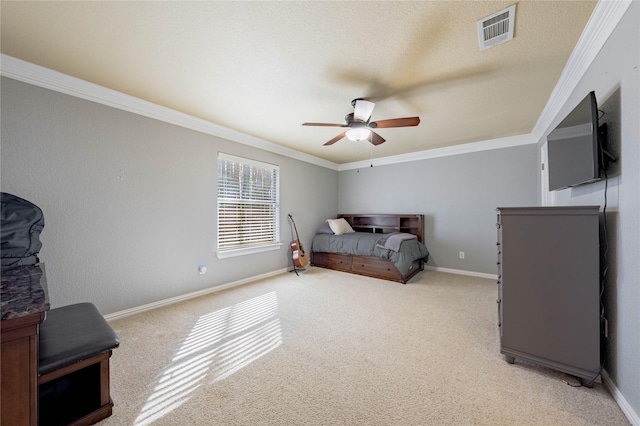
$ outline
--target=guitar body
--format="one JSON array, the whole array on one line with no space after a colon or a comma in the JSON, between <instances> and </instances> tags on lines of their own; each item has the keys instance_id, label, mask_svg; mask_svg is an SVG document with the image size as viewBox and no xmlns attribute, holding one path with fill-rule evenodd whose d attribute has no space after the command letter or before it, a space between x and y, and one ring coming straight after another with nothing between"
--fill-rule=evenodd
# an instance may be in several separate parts
<instances>
[{"instance_id":1,"label":"guitar body","mask_svg":"<svg viewBox=\"0 0 640 426\"><path fill-rule=\"evenodd\" d=\"M308 263L308 259L305 253L299 238L296 226L292 216L289 213L288 217L292 224L293 224L296 235L296 239L291 242L292 257L293 261L295 267L301 268L305 268Z\"/></svg>"},{"instance_id":2,"label":"guitar body","mask_svg":"<svg viewBox=\"0 0 640 426\"><path fill-rule=\"evenodd\" d=\"M301 246L300 242L297 239L293 241L292 240L291 245L292 255L293 261L296 267L302 268L306 267L308 263L308 259L304 251Z\"/></svg>"}]
</instances>

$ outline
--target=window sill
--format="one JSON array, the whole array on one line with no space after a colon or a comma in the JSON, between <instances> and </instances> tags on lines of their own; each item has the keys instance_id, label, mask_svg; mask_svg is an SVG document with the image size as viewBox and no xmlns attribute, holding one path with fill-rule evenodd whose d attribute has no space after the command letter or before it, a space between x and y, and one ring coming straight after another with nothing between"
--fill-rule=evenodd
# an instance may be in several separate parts
<instances>
[{"instance_id":1,"label":"window sill","mask_svg":"<svg viewBox=\"0 0 640 426\"><path fill-rule=\"evenodd\" d=\"M269 251L277 250L281 248L282 243L276 243L272 244L252 247L220 251L216 253L217 258L220 259L246 255Z\"/></svg>"}]
</instances>

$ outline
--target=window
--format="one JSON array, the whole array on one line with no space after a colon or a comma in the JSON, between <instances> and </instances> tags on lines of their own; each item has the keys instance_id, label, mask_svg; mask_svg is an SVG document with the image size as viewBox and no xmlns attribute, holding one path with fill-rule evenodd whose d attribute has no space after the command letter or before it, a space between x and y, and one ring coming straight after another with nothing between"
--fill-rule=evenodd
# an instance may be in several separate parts
<instances>
[{"instance_id":1,"label":"window","mask_svg":"<svg viewBox=\"0 0 640 426\"><path fill-rule=\"evenodd\" d=\"M279 170L278 166L233 156L219 152L218 157L218 233L217 256L221 258L267 250L274 250L280 248L279 233Z\"/></svg>"}]
</instances>

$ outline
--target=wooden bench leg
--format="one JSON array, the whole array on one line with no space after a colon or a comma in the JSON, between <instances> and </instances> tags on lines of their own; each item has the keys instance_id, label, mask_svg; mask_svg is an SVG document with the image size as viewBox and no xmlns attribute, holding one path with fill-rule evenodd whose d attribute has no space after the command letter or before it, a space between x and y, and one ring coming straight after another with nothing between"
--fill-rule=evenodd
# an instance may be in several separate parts
<instances>
[{"instance_id":1,"label":"wooden bench leg","mask_svg":"<svg viewBox=\"0 0 640 426\"><path fill-rule=\"evenodd\" d=\"M110 379L109 362L109 358L105 358L100 363L100 383L101 407L111 403L110 392ZM112 355L110 351L109 356Z\"/></svg>"}]
</instances>

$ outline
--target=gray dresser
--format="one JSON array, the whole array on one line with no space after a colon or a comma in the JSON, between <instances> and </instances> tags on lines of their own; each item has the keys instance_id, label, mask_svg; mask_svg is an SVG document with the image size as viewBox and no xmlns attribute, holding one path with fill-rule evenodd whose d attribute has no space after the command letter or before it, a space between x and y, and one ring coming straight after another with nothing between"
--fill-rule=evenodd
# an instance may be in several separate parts
<instances>
[{"instance_id":1,"label":"gray dresser","mask_svg":"<svg viewBox=\"0 0 640 426\"><path fill-rule=\"evenodd\" d=\"M600 380L600 329L599 238L599 206L573 206L565 207L498 208L498 305L499 313L500 351L511 364L517 359L527 360L580 378L583 383Z\"/></svg>"}]
</instances>

